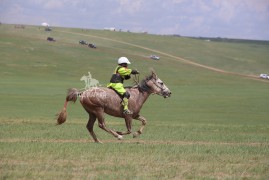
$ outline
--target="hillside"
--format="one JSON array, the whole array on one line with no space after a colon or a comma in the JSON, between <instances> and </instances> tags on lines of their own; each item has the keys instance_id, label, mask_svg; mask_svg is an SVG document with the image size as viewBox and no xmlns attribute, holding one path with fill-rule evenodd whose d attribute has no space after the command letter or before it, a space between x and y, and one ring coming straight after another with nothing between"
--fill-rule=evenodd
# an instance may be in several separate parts
<instances>
[{"instance_id":1,"label":"hillside","mask_svg":"<svg viewBox=\"0 0 269 180\"><path fill-rule=\"evenodd\" d=\"M1 24L0 29L0 113L0 138L1 178L28 179L46 178L51 179L85 179L89 178L114 179L193 179L202 178L206 179L227 178L237 179L244 178L257 178L266 179L268 175L269 139L268 112L269 102L269 81L258 79L260 73L269 73L269 44L252 41L248 42L206 41L202 39L121 32L54 27L52 31L44 31L43 27L27 26L23 29ZM147 118L148 122L144 132L138 140L128 136L121 142L102 130L95 123L95 133L106 143L101 146L94 144L85 127L88 116L79 103L68 105L68 121L60 126L55 126L54 114L61 109L65 100L66 89L72 87L82 89L86 85L79 79L88 72L104 86L107 84L120 56L127 56L132 63L130 67L141 71L140 79L149 74L149 69L154 68L157 74L172 91L172 97L165 99L157 95L150 96L140 113ZM124 120L106 116L106 121L109 127L119 130L125 130ZM96 44L97 48L93 49L79 44L80 39ZM158 62L148 58L152 53L161 57ZM140 122L134 121L132 126L135 130L140 126ZM47 37L52 37L57 41L53 42L47 41ZM132 80L126 81L126 85L132 85Z\"/></svg>"},{"instance_id":2,"label":"hillside","mask_svg":"<svg viewBox=\"0 0 269 180\"><path fill-rule=\"evenodd\" d=\"M149 73L149 68L154 68L159 76L168 86L172 91L174 97L167 101L169 103L176 104L175 108L184 107L180 102L183 98L189 95L193 96L201 91L206 90L208 100L213 96L223 96L238 92L241 97L241 92L255 88L256 90L252 92L253 97L263 94L262 97L266 96L267 91L263 92L268 86L268 81L257 78L252 79L252 75L258 76L259 71L265 73L268 69L268 60L269 53L267 44L261 44L221 42L208 42L195 39L153 35L106 31L98 30L84 30L78 29L56 28L48 32L42 28L33 26L28 26L24 29L15 28L11 25L0 25L0 31L1 65L0 67L2 88L1 92L5 97L9 96L5 106L7 108L13 108L9 101L13 93L20 96L27 95L41 95L47 98L46 96L57 96L54 100L59 99L58 94L63 99L66 89L70 87L84 88L84 83L79 79L90 71L94 78L99 80L102 85L106 85L116 65L117 58L121 56L125 56L129 58L132 63L130 67L138 69L141 73L141 79ZM78 40L84 40L95 43L98 49L93 49L79 44ZM207 66L228 72L235 72L239 74L220 73L204 67ZM148 58L149 54L155 54L160 56L162 60L154 61ZM267 101L263 103L254 98L252 104L260 103L261 108L268 103ZM57 42L52 42L46 41L47 37L53 37ZM218 99L212 98L213 107L218 104ZM154 96L157 102L163 102L161 99ZM127 81L125 85L131 85L132 81ZM58 100L56 103L59 106L62 102ZM44 112L44 116L52 116L49 114ZM248 75L244 77L238 74Z\"/></svg>"}]
</instances>

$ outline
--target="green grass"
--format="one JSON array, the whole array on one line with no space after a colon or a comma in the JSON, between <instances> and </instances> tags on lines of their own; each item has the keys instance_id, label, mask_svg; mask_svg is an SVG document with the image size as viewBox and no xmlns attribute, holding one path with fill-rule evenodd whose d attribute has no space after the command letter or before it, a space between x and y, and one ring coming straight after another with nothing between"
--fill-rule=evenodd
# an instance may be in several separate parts
<instances>
[{"instance_id":1,"label":"green grass","mask_svg":"<svg viewBox=\"0 0 269 180\"><path fill-rule=\"evenodd\" d=\"M235 72L246 75L257 75L268 71L269 43L245 42L208 42L197 39L95 30L82 31L78 29L56 28L50 33L33 26L26 26L26 29L16 29L11 25L0 25L0 32L0 133L0 179L7 179L269 179L269 110L268 81L219 73L189 64L173 57L175 56L230 72ZM60 126L56 126L54 116L63 106L66 89L70 87L83 88L85 83L79 80L88 71L105 86L114 70L117 58L124 55L131 59L131 68L137 68L141 73L140 78L148 74L150 66L154 68L159 76L172 91L172 95L168 100L156 95L150 97L141 110L141 115L147 118L148 124L139 139L133 139L131 135L125 136L123 141L119 141L95 125L94 130L104 144L97 144L93 142L85 126L87 122L88 116L79 103L68 105L68 121ZM126 130L123 119L106 116L107 126L117 130ZM79 39L96 43L98 49L92 49L78 44ZM151 53L162 56L160 61L152 61L148 57ZM140 122L133 121L133 131L139 128ZM48 36L54 37L57 42L46 42ZM126 81L127 85L133 83Z\"/></svg>"}]
</instances>

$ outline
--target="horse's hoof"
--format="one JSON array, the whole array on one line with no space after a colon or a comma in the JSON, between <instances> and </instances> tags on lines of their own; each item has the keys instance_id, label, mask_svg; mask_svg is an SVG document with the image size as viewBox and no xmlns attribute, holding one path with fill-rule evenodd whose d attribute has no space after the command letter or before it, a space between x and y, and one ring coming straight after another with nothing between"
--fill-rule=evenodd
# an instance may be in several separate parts
<instances>
[{"instance_id":1,"label":"horse's hoof","mask_svg":"<svg viewBox=\"0 0 269 180\"><path fill-rule=\"evenodd\" d=\"M123 140L123 136L119 135L118 135L117 139L119 140Z\"/></svg>"},{"instance_id":2,"label":"horse's hoof","mask_svg":"<svg viewBox=\"0 0 269 180\"><path fill-rule=\"evenodd\" d=\"M138 132L134 132L136 133L133 133L133 138L137 138L140 134Z\"/></svg>"}]
</instances>

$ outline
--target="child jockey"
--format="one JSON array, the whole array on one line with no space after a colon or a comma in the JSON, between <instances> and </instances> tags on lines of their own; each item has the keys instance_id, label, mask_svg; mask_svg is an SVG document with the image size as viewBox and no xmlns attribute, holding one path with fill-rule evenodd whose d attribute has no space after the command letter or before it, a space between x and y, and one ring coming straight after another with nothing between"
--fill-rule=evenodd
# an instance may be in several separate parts
<instances>
[{"instance_id":1,"label":"child jockey","mask_svg":"<svg viewBox=\"0 0 269 180\"><path fill-rule=\"evenodd\" d=\"M138 74L140 73L136 70L133 70L128 68L128 64L131 64L129 60L125 57L120 57L118 60L118 65L115 70L111 78L110 83L106 86L113 89L124 98L122 103L124 111L122 112L125 114L132 114L132 113L128 108L128 99L130 98L130 94L126 91L123 85L124 80L126 80L130 79L130 75L133 74Z\"/></svg>"}]
</instances>

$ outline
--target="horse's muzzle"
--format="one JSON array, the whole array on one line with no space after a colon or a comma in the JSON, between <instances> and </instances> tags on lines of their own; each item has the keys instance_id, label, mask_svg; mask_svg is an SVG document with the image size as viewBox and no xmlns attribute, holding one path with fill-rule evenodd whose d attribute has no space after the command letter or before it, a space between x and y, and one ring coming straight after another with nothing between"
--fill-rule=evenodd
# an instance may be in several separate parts
<instances>
[{"instance_id":1,"label":"horse's muzzle","mask_svg":"<svg viewBox=\"0 0 269 180\"><path fill-rule=\"evenodd\" d=\"M170 92L172 91L164 91L162 94L163 97L165 98L170 97L172 93Z\"/></svg>"}]
</instances>

